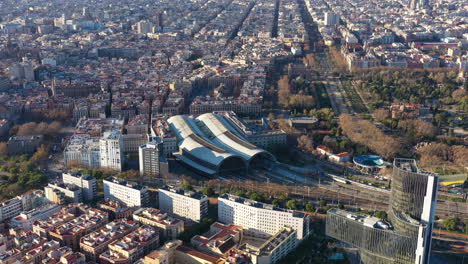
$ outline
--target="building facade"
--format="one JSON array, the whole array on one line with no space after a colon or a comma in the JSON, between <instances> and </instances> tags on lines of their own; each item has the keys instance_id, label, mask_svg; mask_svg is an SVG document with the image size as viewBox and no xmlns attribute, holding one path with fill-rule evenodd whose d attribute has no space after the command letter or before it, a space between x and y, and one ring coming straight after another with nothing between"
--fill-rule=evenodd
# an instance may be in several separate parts
<instances>
[{"instance_id":1,"label":"building facade","mask_svg":"<svg viewBox=\"0 0 468 264\"><path fill-rule=\"evenodd\" d=\"M99 140L100 150L100 156L101 162L100 166L106 168L112 169L118 171L122 171L124 155L124 151L123 140L122 136L119 131L112 130L110 131L105 131L103 137Z\"/></svg>"},{"instance_id":2,"label":"building facade","mask_svg":"<svg viewBox=\"0 0 468 264\"><path fill-rule=\"evenodd\" d=\"M192 220L196 222L200 222L203 218L207 216L208 212L208 199L206 196L199 193L185 191L181 189L177 189L167 186L159 189L159 208L163 211L180 216L184 218Z\"/></svg>"},{"instance_id":3,"label":"building facade","mask_svg":"<svg viewBox=\"0 0 468 264\"><path fill-rule=\"evenodd\" d=\"M82 191L83 200L87 201L92 200L93 200L96 194L97 188L96 179L93 177L87 175L83 175L80 173L74 172L70 172L68 173L62 173L62 180L64 184L71 184L79 187Z\"/></svg>"},{"instance_id":4,"label":"building facade","mask_svg":"<svg viewBox=\"0 0 468 264\"><path fill-rule=\"evenodd\" d=\"M124 236L135 230L138 226L134 221L125 219L121 219L109 223L97 230L81 238L80 243L80 250L85 254L87 261L97 261L100 255L106 250L108 245L112 242L123 237Z\"/></svg>"},{"instance_id":5,"label":"building facade","mask_svg":"<svg viewBox=\"0 0 468 264\"><path fill-rule=\"evenodd\" d=\"M248 234L250 233L267 238L274 235L285 227L290 227L297 231L297 239L300 240L306 237L309 233L310 217L306 214L276 207L272 205L258 202L251 200L228 194L224 194L218 198L218 220L223 223L228 224L234 224L244 227L245 233Z\"/></svg>"},{"instance_id":6,"label":"building facade","mask_svg":"<svg viewBox=\"0 0 468 264\"><path fill-rule=\"evenodd\" d=\"M148 143L139 147L139 163L140 175L145 176L151 176L153 177L161 175L161 168L160 163L163 156L163 143L157 137L155 140Z\"/></svg>"},{"instance_id":7,"label":"building facade","mask_svg":"<svg viewBox=\"0 0 468 264\"><path fill-rule=\"evenodd\" d=\"M148 226L143 226L136 229L136 230L120 239L113 242L108 245L109 249L100 255L100 263L109 264L130 264L135 262L147 254L151 251L159 246L159 236L157 231L154 227Z\"/></svg>"},{"instance_id":8,"label":"building facade","mask_svg":"<svg viewBox=\"0 0 468 264\"><path fill-rule=\"evenodd\" d=\"M140 185L128 182L117 178L111 177L103 180L104 188L104 199L116 200L125 203L129 207L141 207L147 205L148 201L148 191L147 187Z\"/></svg>"},{"instance_id":9,"label":"building facade","mask_svg":"<svg viewBox=\"0 0 468 264\"><path fill-rule=\"evenodd\" d=\"M156 228L160 231L161 240L172 240L177 238L184 230L184 223L182 220L171 217L166 213L157 209L153 208L142 208L134 212L133 217L134 220L139 222L144 225L148 225L152 226Z\"/></svg>"},{"instance_id":10,"label":"building facade","mask_svg":"<svg viewBox=\"0 0 468 264\"><path fill-rule=\"evenodd\" d=\"M341 210L331 209L327 214L326 234L329 236L359 248L362 262L376 264L392 263L417 264L429 264L433 227L437 197L438 175L420 171L414 160L402 159L395 159L393 171L391 197L391 203L388 215L393 227L374 217L363 217Z\"/></svg>"},{"instance_id":11,"label":"building facade","mask_svg":"<svg viewBox=\"0 0 468 264\"><path fill-rule=\"evenodd\" d=\"M80 188L75 185L66 184L60 183L49 183L48 186L44 187L44 192L47 199L51 202L56 204L75 203L79 203L83 201L82 192L81 188Z\"/></svg>"}]
</instances>

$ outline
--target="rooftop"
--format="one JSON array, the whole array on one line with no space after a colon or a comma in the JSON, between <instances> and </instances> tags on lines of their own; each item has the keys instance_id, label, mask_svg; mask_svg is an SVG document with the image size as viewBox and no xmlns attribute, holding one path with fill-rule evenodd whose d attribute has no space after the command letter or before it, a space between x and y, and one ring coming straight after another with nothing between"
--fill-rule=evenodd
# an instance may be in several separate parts
<instances>
[{"instance_id":1,"label":"rooftop","mask_svg":"<svg viewBox=\"0 0 468 264\"><path fill-rule=\"evenodd\" d=\"M131 188L137 190L143 191L147 189L147 187L133 182L131 182L111 176L111 177L108 178L103 181L105 181L110 182Z\"/></svg>"},{"instance_id":2,"label":"rooftop","mask_svg":"<svg viewBox=\"0 0 468 264\"><path fill-rule=\"evenodd\" d=\"M134 216L137 216L137 218L144 218L152 221L165 226L175 225L180 223L183 221L172 217L168 216L168 214L159 210L160 209L150 208L142 208L134 212Z\"/></svg>"},{"instance_id":3,"label":"rooftop","mask_svg":"<svg viewBox=\"0 0 468 264\"><path fill-rule=\"evenodd\" d=\"M176 188L172 186L164 186L159 189L160 190L162 190L167 191L181 195L192 198L200 200L207 198L206 196L200 193L195 192L191 191L187 191L179 188Z\"/></svg>"},{"instance_id":4,"label":"rooftop","mask_svg":"<svg viewBox=\"0 0 468 264\"><path fill-rule=\"evenodd\" d=\"M91 233L81 238L80 243L84 244L91 247L96 247L103 244L113 240L115 238L119 237L123 234L127 233L131 230L135 228L137 225L135 221L131 220L123 219L119 219L121 220L116 220L107 224L103 227L98 230Z\"/></svg>"},{"instance_id":5,"label":"rooftop","mask_svg":"<svg viewBox=\"0 0 468 264\"><path fill-rule=\"evenodd\" d=\"M146 225L140 227L136 230L122 238L116 241L112 242L109 246L115 247L121 250L126 251L132 251L142 247L149 243L158 236L158 231L153 227Z\"/></svg>"},{"instance_id":6,"label":"rooftop","mask_svg":"<svg viewBox=\"0 0 468 264\"><path fill-rule=\"evenodd\" d=\"M227 194L220 195L219 198L228 200L232 201L260 209L270 210L282 212L291 213L293 217L302 218L306 217L307 215L303 213L274 206L275 205L263 203L252 200L229 194L225 193Z\"/></svg>"}]
</instances>

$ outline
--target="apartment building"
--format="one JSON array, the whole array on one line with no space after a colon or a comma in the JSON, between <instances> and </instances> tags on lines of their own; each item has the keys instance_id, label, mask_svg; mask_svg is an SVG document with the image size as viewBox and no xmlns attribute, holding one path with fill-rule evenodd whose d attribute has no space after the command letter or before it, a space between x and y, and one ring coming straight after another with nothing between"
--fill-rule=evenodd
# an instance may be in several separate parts
<instances>
[{"instance_id":1,"label":"apartment building","mask_svg":"<svg viewBox=\"0 0 468 264\"><path fill-rule=\"evenodd\" d=\"M33 232L38 235L46 239L50 239L49 232L54 229L58 226L69 221L73 220L76 216L66 210L62 210L62 211L49 217L48 219L42 220L38 220L33 223L32 228Z\"/></svg>"},{"instance_id":2,"label":"apartment building","mask_svg":"<svg viewBox=\"0 0 468 264\"><path fill-rule=\"evenodd\" d=\"M133 217L134 220L140 222L141 224L148 225L152 226L158 229L160 233L161 240L172 240L177 238L179 234L184 231L184 223L182 220L171 217L166 213L157 209L153 208L142 208L134 212Z\"/></svg>"},{"instance_id":3,"label":"apartment building","mask_svg":"<svg viewBox=\"0 0 468 264\"><path fill-rule=\"evenodd\" d=\"M136 262L139 259L147 254L154 249L158 247L159 243L159 238L158 231L153 227L145 225L145 226L140 227L136 230L120 239L113 242L108 245L109 249L100 255L100 263L107 264L128 264Z\"/></svg>"},{"instance_id":4,"label":"apartment building","mask_svg":"<svg viewBox=\"0 0 468 264\"><path fill-rule=\"evenodd\" d=\"M105 200L100 201L97 205L98 208L108 213L109 215L109 220L119 219L126 218L130 218L132 215L134 211L134 207L129 207L124 203L117 200L103 199Z\"/></svg>"},{"instance_id":5,"label":"apartment building","mask_svg":"<svg viewBox=\"0 0 468 264\"><path fill-rule=\"evenodd\" d=\"M20 214L23 208L21 197L18 196L9 200L5 201L0 204L0 220L3 221L11 218L16 216Z\"/></svg>"},{"instance_id":6,"label":"apartment building","mask_svg":"<svg viewBox=\"0 0 468 264\"><path fill-rule=\"evenodd\" d=\"M9 229L5 234L1 234L0 237L1 248L0 253L0 264L10 264L15 263L16 260L22 256L28 251L32 249L40 246L48 241L42 238L30 231L25 231L21 229Z\"/></svg>"},{"instance_id":7,"label":"apartment building","mask_svg":"<svg viewBox=\"0 0 468 264\"><path fill-rule=\"evenodd\" d=\"M60 247L60 243L56 241L52 240L53 241L48 241L43 244L28 251L21 257L17 259L18 260L14 263L29 264L34 264L39 263L45 258L46 258L48 253L55 249L57 249Z\"/></svg>"},{"instance_id":8,"label":"apartment building","mask_svg":"<svg viewBox=\"0 0 468 264\"><path fill-rule=\"evenodd\" d=\"M47 204L41 207L38 207L28 211L24 211L17 216L11 219L11 226L17 228L21 228L27 231L32 230L32 225L37 221L46 219L51 216L60 212L61 206L54 204Z\"/></svg>"},{"instance_id":9,"label":"apartment building","mask_svg":"<svg viewBox=\"0 0 468 264\"><path fill-rule=\"evenodd\" d=\"M274 206L274 205L262 203L229 194L224 194L218 198L218 219L221 223L238 225L243 227L245 231L244 233L267 238L274 235L285 227L290 227L297 231L297 239L300 240L306 237L309 232L310 216L303 213L288 210Z\"/></svg>"},{"instance_id":10,"label":"apartment building","mask_svg":"<svg viewBox=\"0 0 468 264\"><path fill-rule=\"evenodd\" d=\"M57 182L55 183L49 183L48 186L44 187L44 192L47 199L51 202L56 204L75 203L79 203L83 201L81 188L80 188L75 185L66 184Z\"/></svg>"},{"instance_id":11,"label":"apartment building","mask_svg":"<svg viewBox=\"0 0 468 264\"><path fill-rule=\"evenodd\" d=\"M67 247L61 247L57 249L54 249L48 252L46 257L43 258L41 264L84 264L88 263L86 260L85 255L79 252L74 252L71 248Z\"/></svg>"},{"instance_id":12,"label":"apartment building","mask_svg":"<svg viewBox=\"0 0 468 264\"><path fill-rule=\"evenodd\" d=\"M100 156L101 162L100 167L112 169L118 171L122 171L124 155L123 137L119 131L115 130L105 131L99 142L100 148Z\"/></svg>"},{"instance_id":13,"label":"apartment building","mask_svg":"<svg viewBox=\"0 0 468 264\"><path fill-rule=\"evenodd\" d=\"M149 176L154 177L159 176L164 173L168 171L167 167L167 163L165 158L163 154L163 143L160 138L154 138L153 140L139 147L139 167L141 176Z\"/></svg>"},{"instance_id":14,"label":"apartment building","mask_svg":"<svg viewBox=\"0 0 468 264\"><path fill-rule=\"evenodd\" d=\"M168 213L177 215L184 218L192 220L196 222L200 222L203 218L207 216L208 212L208 199L205 195L191 191L187 191L180 189L173 188L169 186L164 187L159 189L159 209Z\"/></svg>"},{"instance_id":15,"label":"apartment building","mask_svg":"<svg viewBox=\"0 0 468 264\"><path fill-rule=\"evenodd\" d=\"M257 264L272 264L276 263L288 254L297 247L298 243L295 230L289 227L285 227L267 240L259 246L256 246L252 244L245 244L238 248L243 252L243 253L250 257L252 263Z\"/></svg>"},{"instance_id":16,"label":"apartment building","mask_svg":"<svg viewBox=\"0 0 468 264\"><path fill-rule=\"evenodd\" d=\"M99 255L103 253L107 248L108 245L112 242L123 237L136 229L138 225L135 221L131 220L124 219L120 219L109 223L97 230L88 234L80 239L80 250L85 254L87 261L96 261L99 259Z\"/></svg>"},{"instance_id":17,"label":"apartment building","mask_svg":"<svg viewBox=\"0 0 468 264\"><path fill-rule=\"evenodd\" d=\"M108 223L108 215L104 212L97 209L92 208L87 211L88 212L67 222L57 226L49 231L50 238L54 240L59 241L62 246L66 246L78 251L80 243L80 238L88 234Z\"/></svg>"},{"instance_id":18,"label":"apartment building","mask_svg":"<svg viewBox=\"0 0 468 264\"><path fill-rule=\"evenodd\" d=\"M70 184L78 186L82 191L82 196L84 201L86 201L93 200L96 194L97 188L96 180L94 177L86 175L76 172L69 172L67 173L62 173L62 180L64 184Z\"/></svg>"},{"instance_id":19,"label":"apartment building","mask_svg":"<svg viewBox=\"0 0 468 264\"><path fill-rule=\"evenodd\" d=\"M202 235L197 235L191 238L191 245L196 249L206 253L214 256L221 257L227 256L230 250L237 248L238 244L243 238L243 231L241 226L231 225L225 225L219 222L215 222L210 226L210 230L206 234Z\"/></svg>"},{"instance_id":20,"label":"apartment building","mask_svg":"<svg viewBox=\"0 0 468 264\"><path fill-rule=\"evenodd\" d=\"M140 185L128 182L114 177L110 177L103 181L104 187L104 199L116 200L125 203L129 207L139 207L146 206L148 202L148 191L147 187Z\"/></svg>"},{"instance_id":21,"label":"apartment building","mask_svg":"<svg viewBox=\"0 0 468 264\"><path fill-rule=\"evenodd\" d=\"M174 263L175 250L180 246L182 245L182 241L178 240L174 240L166 243L161 248L154 250L147 255L143 258L139 260L136 264L163 264Z\"/></svg>"}]
</instances>

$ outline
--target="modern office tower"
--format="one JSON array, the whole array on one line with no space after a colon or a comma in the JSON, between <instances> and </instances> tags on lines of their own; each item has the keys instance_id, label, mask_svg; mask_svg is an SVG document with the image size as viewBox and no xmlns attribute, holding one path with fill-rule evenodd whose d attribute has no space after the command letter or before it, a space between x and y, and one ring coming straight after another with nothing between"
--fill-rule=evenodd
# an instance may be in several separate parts
<instances>
[{"instance_id":1,"label":"modern office tower","mask_svg":"<svg viewBox=\"0 0 468 264\"><path fill-rule=\"evenodd\" d=\"M162 146L163 147L162 141L158 138L154 138L154 140L146 144L139 147L139 163L140 175L145 176L157 176L161 175L161 161L165 162L164 161L163 152Z\"/></svg>"},{"instance_id":2,"label":"modern office tower","mask_svg":"<svg viewBox=\"0 0 468 264\"><path fill-rule=\"evenodd\" d=\"M326 235L332 237L359 248L362 262L376 264L392 263L405 264L429 264L433 225L437 198L438 175L419 170L414 160L404 159L395 159L392 179L391 202L388 214L393 227L374 217L357 216L351 212L335 209L329 210L327 214Z\"/></svg>"},{"instance_id":3,"label":"modern office tower","mask_svg":"<svg viewBox=\"0 0 468 264\"><path fill-rule=\"evenodd\" d=\"M187 219L190 219L196 222L200 222L203 218L207 216L208 212L208 200L206 196L199 193L172 188L168 186L159 189L159 209L163 211L168 213L177 215Z\"/></svg>"},{"instance_id":4,"label":"modern office tower","mask_svg":"<svg viewBox=\"0 0 468 264\"><path fill-rule=\"evenodd\" d=\"M225 224L232 224L242 226L246 234L251 233L257 236L263 236L267 238L274 235L285 227L290 227L297 231L297 239L301 240L307 236L309 232L310 217L306 214L276 207L270 204L266 204L251 200L228 194L224 194L218 198L218 220Z\"/></svg>"},{"instance_id":5,"label":"modern office tower","mask_svg":"<svg viewBox=\"0 0 468 264\"><path fill-rule=\"evenodd\" d=\"M331 12L325 12L324 17L324 23L327 27L328 26L338 25L340 21L340 18L338 14Z\"/></svg>"},{"instance_id":6,"label":"modern office tower","mask_svg":"<svg viewBox=\"0 0 468 264\"><path fill-rule=\"evenodd\" d=\"M107 199L116 200L125 203L129 207L139 207L146 206L148 202L148 191L147 187L140 185L128 182L114 177L110 177L103 181L104 187L104 198Z\"/></svg>"},{"instance_id":7,"label":"modern office tower","mask_svg":"<svg viewBox=\"0 0 468 264\"><path fill-rule=\"evenodd\" d=\"M124 155L123 154L123 142L121 132L116 130L112 130L110 131L106 131L103 136L100 140L100 149L101 167L113 169L118 171L122 171Z\"/></svg>"},{"instance_id":8,"label":"modern office tower","mask_svg":"<svg viewBox=\"0 0 468 264\"><path fill-rule=\"evenodd\" d=\"M96 194L97 188L96 179L93 177L87 175L83 175L80 173L74 172L71 172L67 173L62 173L62 180L64 184L69 184L74 185L82 189L83 200L87 201L92 200L93 200Z\"/></svg>"}]
</instances>

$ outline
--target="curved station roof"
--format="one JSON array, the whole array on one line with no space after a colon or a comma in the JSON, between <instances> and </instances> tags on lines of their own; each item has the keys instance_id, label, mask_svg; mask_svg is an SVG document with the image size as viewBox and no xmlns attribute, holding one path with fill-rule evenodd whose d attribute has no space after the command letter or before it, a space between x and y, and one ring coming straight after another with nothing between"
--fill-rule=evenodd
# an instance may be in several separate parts
<instances>
[{"instance_id":1,"label":"curved station roof","mask_svg":"<svg viewBox=\"0 0 468 264\"><path fill-rule=\"evenodd\" d=\"M182 115L174 116L168 119L171 129L175 134L177 138L179 148L179 152L173 154L181 161L207 174L213 175L218 173L224 162L230 161L237 165L230 164L232 166L240 166L247 169L254 158L259 157L266 157L274 161L274 157L270 153L251 144L223 117L217 114L209 113L195 118Z\"/></svg>"}]
</instances>

